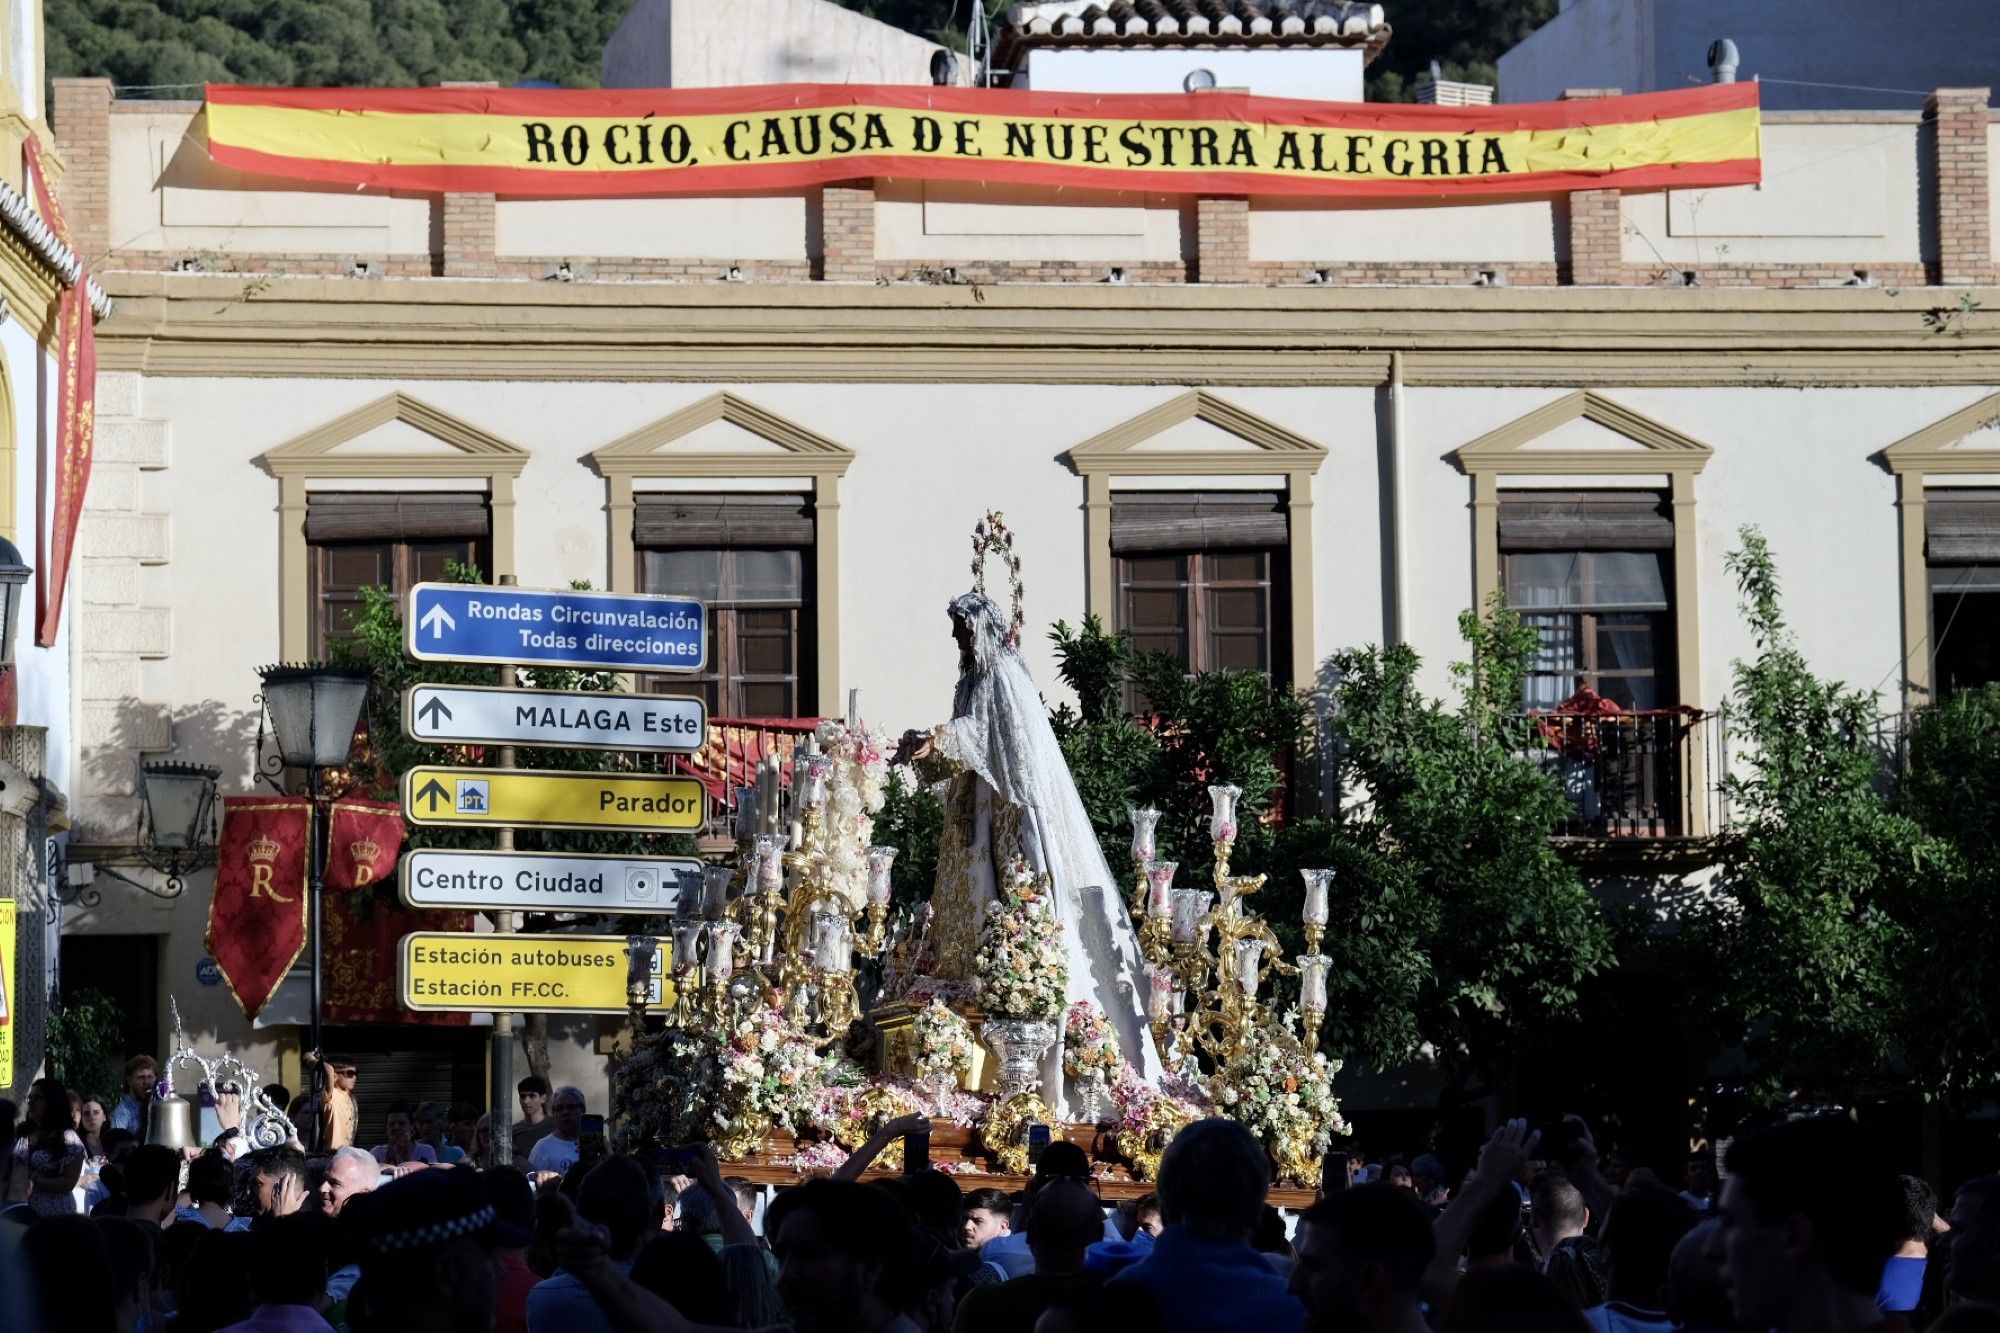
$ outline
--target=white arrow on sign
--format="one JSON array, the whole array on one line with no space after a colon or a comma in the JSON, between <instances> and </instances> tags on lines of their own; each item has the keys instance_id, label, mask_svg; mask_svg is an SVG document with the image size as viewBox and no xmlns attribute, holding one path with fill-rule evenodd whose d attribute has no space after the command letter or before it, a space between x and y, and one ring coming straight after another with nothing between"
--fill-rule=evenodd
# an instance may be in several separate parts
<instances>
[{"instance_id":1,"label":"white arrow on sign","mask_svg":"<svg viewBox=\"0 0 2000 1333\"><path fill-rule=\"evenodd\" d=\"M691 753L701 749L708 739L705 702L698 698L647 694L637 695L579 691L544 691L426 684L410 687L404 697L404 731L413 740L434 743L510 744L543 747Z\"/></svg>"},{"instance_id":2,"label":"white arrow on sign","mask_svg":"<svg viewBox=\"0 0 2000 1333\"><path fill-rule=\"evenodd\" d=\"M447 613L442 605L434 605L431 609L420 621L420 627L431 630L434 639L442 639L445 629L456 629L456 620Z\"/></svg>"},{"instance_id":3,"label":"white arrow on sign","mask_svg":"<svg viewBox=\"0 0 2000 1333\"><path fill-rule=\"evenodd\" d=\"M668 913L676 910L685 893L689 902L699 900L704 866L698 860L565 854L421 849L406 853L400 866L403 901L414 907L583 913Z\"/></svg>"}]
</instances>

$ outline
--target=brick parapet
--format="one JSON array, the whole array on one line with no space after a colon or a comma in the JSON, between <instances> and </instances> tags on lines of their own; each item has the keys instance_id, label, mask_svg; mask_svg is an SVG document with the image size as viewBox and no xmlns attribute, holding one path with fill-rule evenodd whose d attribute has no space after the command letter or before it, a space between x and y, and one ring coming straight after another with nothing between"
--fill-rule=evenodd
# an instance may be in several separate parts
<instances>
[{"instance_id":1,"label":"brick parapet","mask_svg":"<svg viewBox=\"0 0 2000 1333\"><path fill-rule=\"evenodd\" d=\"M1195 214L1196 238L1193 280L1202 283L1244 284L1252 281L1249 220L1250 206L1247 197L1204 196L1197 199Z\"/></svg>"},{"instance_id":2,"label":"brick parapet","mask_svg":"<svg viewBox=\"0 0 2000 1333\"><path fill-rule=\"evenodd\" d=\"M829 184L821 188L818 215L818 277L825 281L874 281L877 276L876 241L876 195L872 179Z\"/></svg>"},{"instance_id":3,"label":"brick parapet","mask_svg":"<svg viewBox=\"0 0 2000 1333\"><path fill-rule=\"evenodd\" d=\"M52 116L57 148L68 168L58 190L74 247L89 263L99 260L109 249L110 157L109 131L114 92L111 81L103 78L57 78L53 80Z\"/></svg>"},{"instance_id":4,"label":"brick parapet","mask_svg":"<svg viewBox=\"0 0 2000 1333\"><path fill-rule=\"evenodd\" d=\"M1938 283L1947 286L1985 285L1995 281L1989 146L1991 89L1985 88L1938 88L1925 102L1925 117L1932 134L1935 243Z\"/></svg>"}]
</instances>

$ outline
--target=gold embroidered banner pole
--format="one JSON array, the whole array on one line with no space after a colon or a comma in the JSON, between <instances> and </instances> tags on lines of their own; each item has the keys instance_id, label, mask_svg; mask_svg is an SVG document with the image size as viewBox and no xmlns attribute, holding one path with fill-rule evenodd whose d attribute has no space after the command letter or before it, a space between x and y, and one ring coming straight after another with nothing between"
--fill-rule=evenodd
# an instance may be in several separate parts
<instances>
[{"instance_id":1,"label":"gold embroidered banner pole","mask_svg":"<svg viewBox=\"0 0 2000 1333\"><path fill-rule=\"evenodd\" d=\"M1739 82L1622 97L1468 108L1309 101L1234 94L1146 95L1043 93L1009 90L814 84L668 90L296 89L209 86L206 117L209 152L219 164L261 173L374 187L578 198L792 188L869 175L1192 194L1396 197L1704 187L1757 182L1761 177L1758 84Z\"/></svg>"}]
</instances>

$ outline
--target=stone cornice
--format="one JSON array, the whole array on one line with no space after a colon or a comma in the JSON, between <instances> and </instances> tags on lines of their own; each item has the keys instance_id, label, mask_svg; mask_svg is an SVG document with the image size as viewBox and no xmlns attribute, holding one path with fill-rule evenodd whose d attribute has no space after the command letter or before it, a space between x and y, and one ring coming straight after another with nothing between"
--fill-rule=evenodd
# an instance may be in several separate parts
<instances>
[{"instance_id":1,"label":"stone cornice","mask_svg":"<svg viewBox=\"0 0 2000 1333\"><path fill-rule=\"evenodd\" d=\"M1169 286L547 283L106 273L103 281L118 307L97 331L104 368L181 375L575 380L1116 383L1375 385L1385 380L1391 352L1405 353L1405 383L1423 385L1859 385L2000 383L2000 314L1957 317L1959 289L1301 288ZM2000 308L2000 292L1987 292L1985 309Z\"/></svg>"}]
</instances>

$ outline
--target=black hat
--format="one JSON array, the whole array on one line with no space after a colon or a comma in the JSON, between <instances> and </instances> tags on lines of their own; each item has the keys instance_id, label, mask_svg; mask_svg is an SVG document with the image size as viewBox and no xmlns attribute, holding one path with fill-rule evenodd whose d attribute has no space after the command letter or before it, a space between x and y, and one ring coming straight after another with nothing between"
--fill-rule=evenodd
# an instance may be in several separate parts
<instances>
[{"instance_id":1,"label":"black hat","mask_svg":"<svg viewBox=\"0 0 2000 1333\"><path fill-rule=\"evenodd\" d=\"M402 1177L375 1190L370 1197L366 1217L369 1250L378 1255L387 1256L441 1244L457 1237L468 1236L492 1246L521 1249L531 1243L532 1233L499 1220L475 1171L460 1169L425 1169Z\"/></svg>"}]
</instances>

